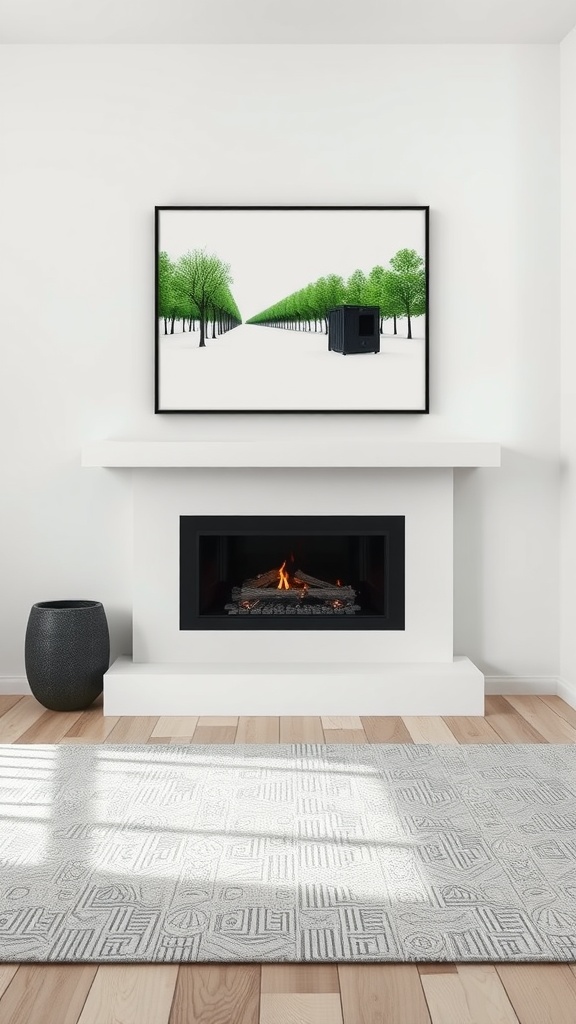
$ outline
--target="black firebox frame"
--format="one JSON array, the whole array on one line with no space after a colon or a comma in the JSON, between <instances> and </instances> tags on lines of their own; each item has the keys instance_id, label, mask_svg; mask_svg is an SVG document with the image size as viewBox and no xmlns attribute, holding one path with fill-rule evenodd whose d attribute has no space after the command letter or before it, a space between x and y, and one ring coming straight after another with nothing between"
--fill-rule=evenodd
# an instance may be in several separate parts
<instances>
[{"instance_id":1,"label":"black firebox frame","mask_svg":"<svg viewBox=\"0 0 576 1024\"><path fill-rule=\"evenodd\" d=\"M405 630L405 516L184 516L180 518L180 630L273 630L283 632L289 630ZM354 536L383 538L385 554L384 609L382 614L322 616L313 614L270 616L208 614L201 613L199 587L201 570L200 559L200 538L210 536L283 536ZM263 571L273 567L262 566Z\"/></svg>"}]
</instances>

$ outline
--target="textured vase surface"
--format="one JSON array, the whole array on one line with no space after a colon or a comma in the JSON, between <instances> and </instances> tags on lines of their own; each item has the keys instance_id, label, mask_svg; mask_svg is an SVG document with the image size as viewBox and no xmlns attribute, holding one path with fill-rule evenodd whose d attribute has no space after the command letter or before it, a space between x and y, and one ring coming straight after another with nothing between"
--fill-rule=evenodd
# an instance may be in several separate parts
<instances>
[{"instance_id":1,"label":"textured vase surface","mask_svg":"<svg viewBox=\"0 0 576 1024\"><path fill-rule=\"evenodd\" d=\"M104 608L100 602L83 600L37 602L31 609L26 632L25 651L26 674L33 694L47 709L59 711L81 710L90 706L103 689L103 676L109 666L110 647L108 626Z\"/></svg>"}]
</instances>

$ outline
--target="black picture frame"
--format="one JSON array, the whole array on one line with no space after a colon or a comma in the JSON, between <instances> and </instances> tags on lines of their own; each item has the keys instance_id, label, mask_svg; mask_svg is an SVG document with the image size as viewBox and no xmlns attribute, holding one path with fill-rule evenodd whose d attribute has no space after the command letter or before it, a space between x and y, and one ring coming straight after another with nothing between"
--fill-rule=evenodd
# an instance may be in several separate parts
<instances>
[{"instance_id":1,"label":"black picture frame","mask_svg":"<svg viewBox=\"0 0 576 1024\"><path fill-rule=\"evenodd\" d=\"M154 370L154 413L161 415L191 415L206 414L229 415L241 413L268 414L308 414L425 415L430 413L430 270L429 262L430 246L430 207L426 205L332 205L313 206L293 205L258 205L254 206L224 205L164 205L155 207L154 232L154 315L155 319ZM425 296L424 331L424 349L422 389L422 402L419 407L401 408L341 408L337 406L333 408L250 408L222 408L218 407L202 408L161 407L161 344L159 286L159 262L161 241L162 215L166 212L186 213L192 211L203 213L245 213L280 212L288 214L298 212L321 213L372 212L376 215L388 213L409 212L422 214L424 237L423 268ZM346 352L345 344L332 351ZM328 323L325 331L328 335Z\"/></svg>"}]
</instances>

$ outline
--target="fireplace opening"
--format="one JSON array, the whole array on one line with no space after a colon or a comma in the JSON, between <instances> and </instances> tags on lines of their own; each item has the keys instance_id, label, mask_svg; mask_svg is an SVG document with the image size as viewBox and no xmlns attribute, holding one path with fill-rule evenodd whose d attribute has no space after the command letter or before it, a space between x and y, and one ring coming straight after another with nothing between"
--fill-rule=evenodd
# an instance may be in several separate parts
<instances>
[{"instance_id":1,"label":"fireplace opening","mask_svg":"<svg viewBox=\"0 0 576 1024\"><path fill-rule=\"evenodd\" d=\"M320 517L210 517L180 516L180 629L404 629L404 516Z\"/></svg>"}]
</instances>

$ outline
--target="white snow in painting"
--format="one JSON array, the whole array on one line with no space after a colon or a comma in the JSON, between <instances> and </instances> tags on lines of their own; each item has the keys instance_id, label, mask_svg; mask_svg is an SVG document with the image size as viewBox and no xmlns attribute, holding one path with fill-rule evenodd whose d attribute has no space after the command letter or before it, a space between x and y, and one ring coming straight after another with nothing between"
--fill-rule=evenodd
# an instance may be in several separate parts
<instances>
[{"instance_id":1,"label":"white snow in painting","mask_svg":"<svg viewBox=\"0 0 576 1024\"><path fill-rule=\"evenodd\" d=\"M161 410L423 410L425 385L425 316L412 319L412 340L406 339L406 320L398 319L396 337L392 333L392 320L385 321L379 352L344 356L329 350L326 333L290 330L244 323L214 339L207 335L205 348L199 348L199 331L183 332L181 321L176 321L174 334L165 335L163 321L159 327L159 402ZM161 210L158 247L174 261L192 249L205 249L230 265L233 282L230 288L244 321L316 279L335 273L345 279L358 268L367 273L376 265L387 267L390 259L400 249L407 248L425 256L424 214L419 210L266 211L188 210Z\"/></svg>"},{"instance_id":2,"label":"white snow in painting","mask_svg":"<svg viewBox=\"0 0 576 1024\"><path fill-rule=\"evenodd\" d=\"M410 340L382 336L380 354L343 355L328 351L326 335L282 330L275 328L243 324L213 341L208 339L205 349L198 349L198 332L161 337L161 409L191 409L264 410L287 409L306 410L421 409L423 404L424 340L420 338Z\"/></svg>"}]
</instances>

